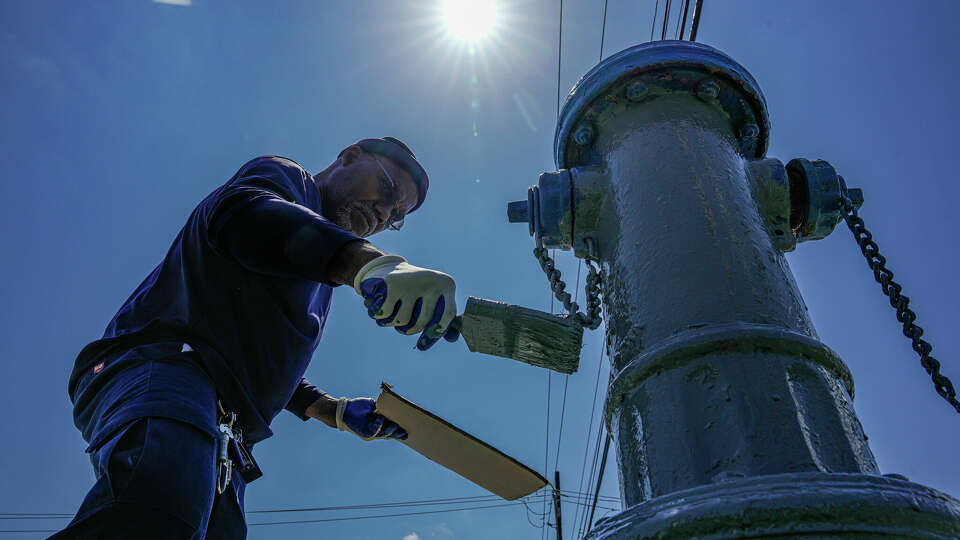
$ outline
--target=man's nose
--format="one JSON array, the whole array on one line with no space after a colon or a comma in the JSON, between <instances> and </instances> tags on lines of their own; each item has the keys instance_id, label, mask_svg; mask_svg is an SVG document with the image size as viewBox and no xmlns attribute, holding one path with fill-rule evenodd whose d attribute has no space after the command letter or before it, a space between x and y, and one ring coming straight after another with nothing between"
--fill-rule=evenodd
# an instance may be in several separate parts
<instances>
[{"instance_id":1,"label":"man's nose","mask_svg":"<svg viewBox=\"0 0 960 540\"><path fill-rule=\"evenodd\" d=\"M392 207L383 201L379 201L373 206L377 214L377 218L384 224L388 219L391 214Z\"/></svg>"}]
</instances>

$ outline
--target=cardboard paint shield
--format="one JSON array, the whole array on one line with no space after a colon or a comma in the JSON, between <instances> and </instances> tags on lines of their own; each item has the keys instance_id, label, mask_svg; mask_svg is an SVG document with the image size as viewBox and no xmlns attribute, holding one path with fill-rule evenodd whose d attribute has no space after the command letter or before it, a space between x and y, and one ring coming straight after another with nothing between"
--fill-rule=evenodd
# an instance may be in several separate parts
<instances>
[{"instance_id":1,"label":"cardboard paint shield","mask_svg":"<svg viewBox=\"0 0 960 540\"><path fill-rule=\"evenodd\" d=\"M514 500L535 492L547 485L548 481L535 471L513 458L397 394L389 384L383 383L381 393L377 400L376 411L395 422L407 431L409 437L401 442L427 458L473 482L479 486L507 500Z\"/></svg>"}]
</instances>

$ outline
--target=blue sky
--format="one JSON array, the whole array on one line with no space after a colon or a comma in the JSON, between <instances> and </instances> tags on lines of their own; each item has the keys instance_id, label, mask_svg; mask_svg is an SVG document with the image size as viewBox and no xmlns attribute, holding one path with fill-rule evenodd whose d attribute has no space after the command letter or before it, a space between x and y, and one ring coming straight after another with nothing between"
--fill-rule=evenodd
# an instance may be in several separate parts
<instances>
[{"instance_id":1,"label":"blue sky","mask_svg":"<svg viewBox=\"0 0 960 540\"><path fill-rule=\"evenodd\" d=\"M90 2L0 2L1 126L4 262L0 269L1 409L7 412L0 434L5 447L0 460L0 512L73 512L94 479L73 421L65 384L77 351L98 336L121 303L160 259L195 204L254 155L281 154L315 172L332 162L341 148L362 137L394 135L409 143L432 175L430 198L400 232L371 238L375 244L418 265L442 269L457 278L460 305L469 294L549 310L549 292L524 227L505 223L505 202L522 198L540 172L553 170L552 141L556 106L557 2L502 0L500 31L472 53L443 34L435 2L195 1L188 7L138 0ZM780 2L707 0L698 40L727 52L752 72L767 96L773 128L769 156L825 158L866 195L863 216L915 308L946 374L960 383L960 351L955 328L960 312L955 242L957 186L955 2ZM788 257L822 340L841 354L853 372L857 388L856 407L882 469L955 495L960 493L954 450L960 442L957 415L936 395L847 231L841 228L823 241L804 244ZM377 395L380 381L542 472L544 460L547 375L542 370L500 359L470 354L462 343L440 344L426 354L412 351L414 340L372 325L354 292L342 287L307 377L334 395ZM370 443L284 413L274 423L275 437L257 447L265 477L248 487L247 509L357 504L481 495L485 492L396 443ZM398 518L251 528L250 538L469 539L541 537L519 507ZM580 372L569 378L559 462L564 489L576 487L581 471L601 342L599 331L586 335ZM598 61L602 2L565 1L561 90L563 94ZM605 54L648 40L654 2L609 1ZM552 479L564 378L553 376L549 462ZM611 454L602 494L617 496L616 460ZM0 528L48 528L64 521L0 523ZM561 268L572 283L577 265L570 253L560 253ZM572 528L573 506L564 507L566 530Z\"/></svg>"}]
</instances>

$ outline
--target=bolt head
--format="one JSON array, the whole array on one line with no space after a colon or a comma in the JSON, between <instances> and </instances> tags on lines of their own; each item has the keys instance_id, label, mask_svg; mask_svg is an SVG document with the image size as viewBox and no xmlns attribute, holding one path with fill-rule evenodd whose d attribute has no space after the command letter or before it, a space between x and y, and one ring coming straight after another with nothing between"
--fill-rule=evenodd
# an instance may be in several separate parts
<instances>
[{"instance_id":1,"label":"bolt head","mask_svg":"<svg viewBox=\"0 0 960 540\"><path fill-rule=\"evenodd\" d=\"M719 97L720 87L716 80L708 79L703 81L698 85L697 92L697 97L704 101L714 101Z\"/></svg>"},{"instance_id":2,"label":"bolt head","mask_svg":"<svg viewBox=\"0 0 960 540\"><path fill-rule=\"evenodd\" d=\"M847 195L855 207L859 208L864 202L864 195L862 189L856 188L849 188L847 191Z\"/></svg>"},{"instance_id":3,"label":"bolt head","mask_svg":"<svg viewBox=\"0 0 960 540\"><path fill-rule=\"evenodd\" d=\"M585 146L590 144L593 142L595 135L595 130L593 126L589 124L581 124L574 133L573 138L578 145Z\"/></svg>"},{"instance_id":4,"label":"bolt head","mask_svg":"<svg viewBox=\"0 0 960 540\"><path fill-rule=\"evenodd\" d=\"M754 139L758 137L759 133L759 127L754 123L750 122L743 125L740 131L740 135L742 139Z\"/></svg>"},{"instance_id":5,"label":"bolt head","mask_svg":"<svg viewBox=\"0 0 960 540\"><path fill-rule=\"evenodd\" d=\"M637 81L629 84L626 88L625 95L628 100L634 102L640 101L647 95L648 89L646 84Z\"/></svg>"}]
</instances>

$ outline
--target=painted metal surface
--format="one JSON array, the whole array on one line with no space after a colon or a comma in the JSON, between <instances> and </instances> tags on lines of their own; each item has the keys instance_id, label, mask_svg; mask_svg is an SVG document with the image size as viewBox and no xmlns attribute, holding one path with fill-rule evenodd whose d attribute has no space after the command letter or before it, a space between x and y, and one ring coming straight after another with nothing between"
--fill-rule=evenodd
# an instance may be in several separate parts
<instances>
[{"instance_id":1,"label":"painted metal surface","mask_svg":"<svg viewBox=\"0 0 960 540\"><path fill-rule=\"evenodd\" d=\"M851 474L798 473L763 476L719 484L706 485L675 493L633 507L622 513L598 521L587 539L614 538L678 540L777 539L796 538L862 540L944 540L960 538L960 516L957 512L956 500L935 490L894 477Z\"/></svg>"},{"instance_id":2,"label":"painted metal surface","mask_svg":"<svg viewBox=\"0 0 960 540\"><path fill-rule=\"evenodd\" d=\"M571 90L561 111L554 142L554 156L558 170L600 162L600 154L583 147L595 125L604 121L603 113L610 106L625 99L633 103L641 103L675 91L688 91L691 82L695 85L693 89L700 99L726 112L739 135L746 135L745 146L749 157L763 157L767 149L770 128L765 99L756 81L745 68L723 53L706 45L685 41L666 40L637 45L609 57L591 70Z\"/></svg>"},{"instance_id":3,"label":"painted metal surface","mask_svg":"<svg viewBox=\"0 0 960 540\"><path fill-rule=\"evenodd\" d=\"M846 194L846 187L832 166L824 160L792 159L786 167L794 196L793 210L791 221L799 241L819 240L830 234L842 217L841 197Z\"/></svg>"},{"instance_id":4,"label":"painted metal surface","mask_svg":"<svg viewBox=\"0 0 960 540\"><path fill-rule=\"evenodd\" d=\"M939 538L957 531L960 502L925 487L883 481L852 406L853 382L843 361L819 340L783 254L799 240L827 235L836 223L829 200L845 185L825 163L801 161L792 166L764 158L769 132L765 101L756 82L744 68L716 49L689 41L642 44L614 55L587 74L571 92L559 120L555 148L560 192L569 184L570 199L529 195L529 221L537 237L601 262L613 376L606 405L607 423L616 444L622 497L628 510L604 523L591 538L759 538L776 535L835 537L843 531L893 536L912 530L905 538ZM806 175L804 217L792 224L801 197L791 167ZM823 513L819 498L852 513L849 519ZM561 225L549 220L568 213L572 218Z\"/></svg>"}]
</instances>

